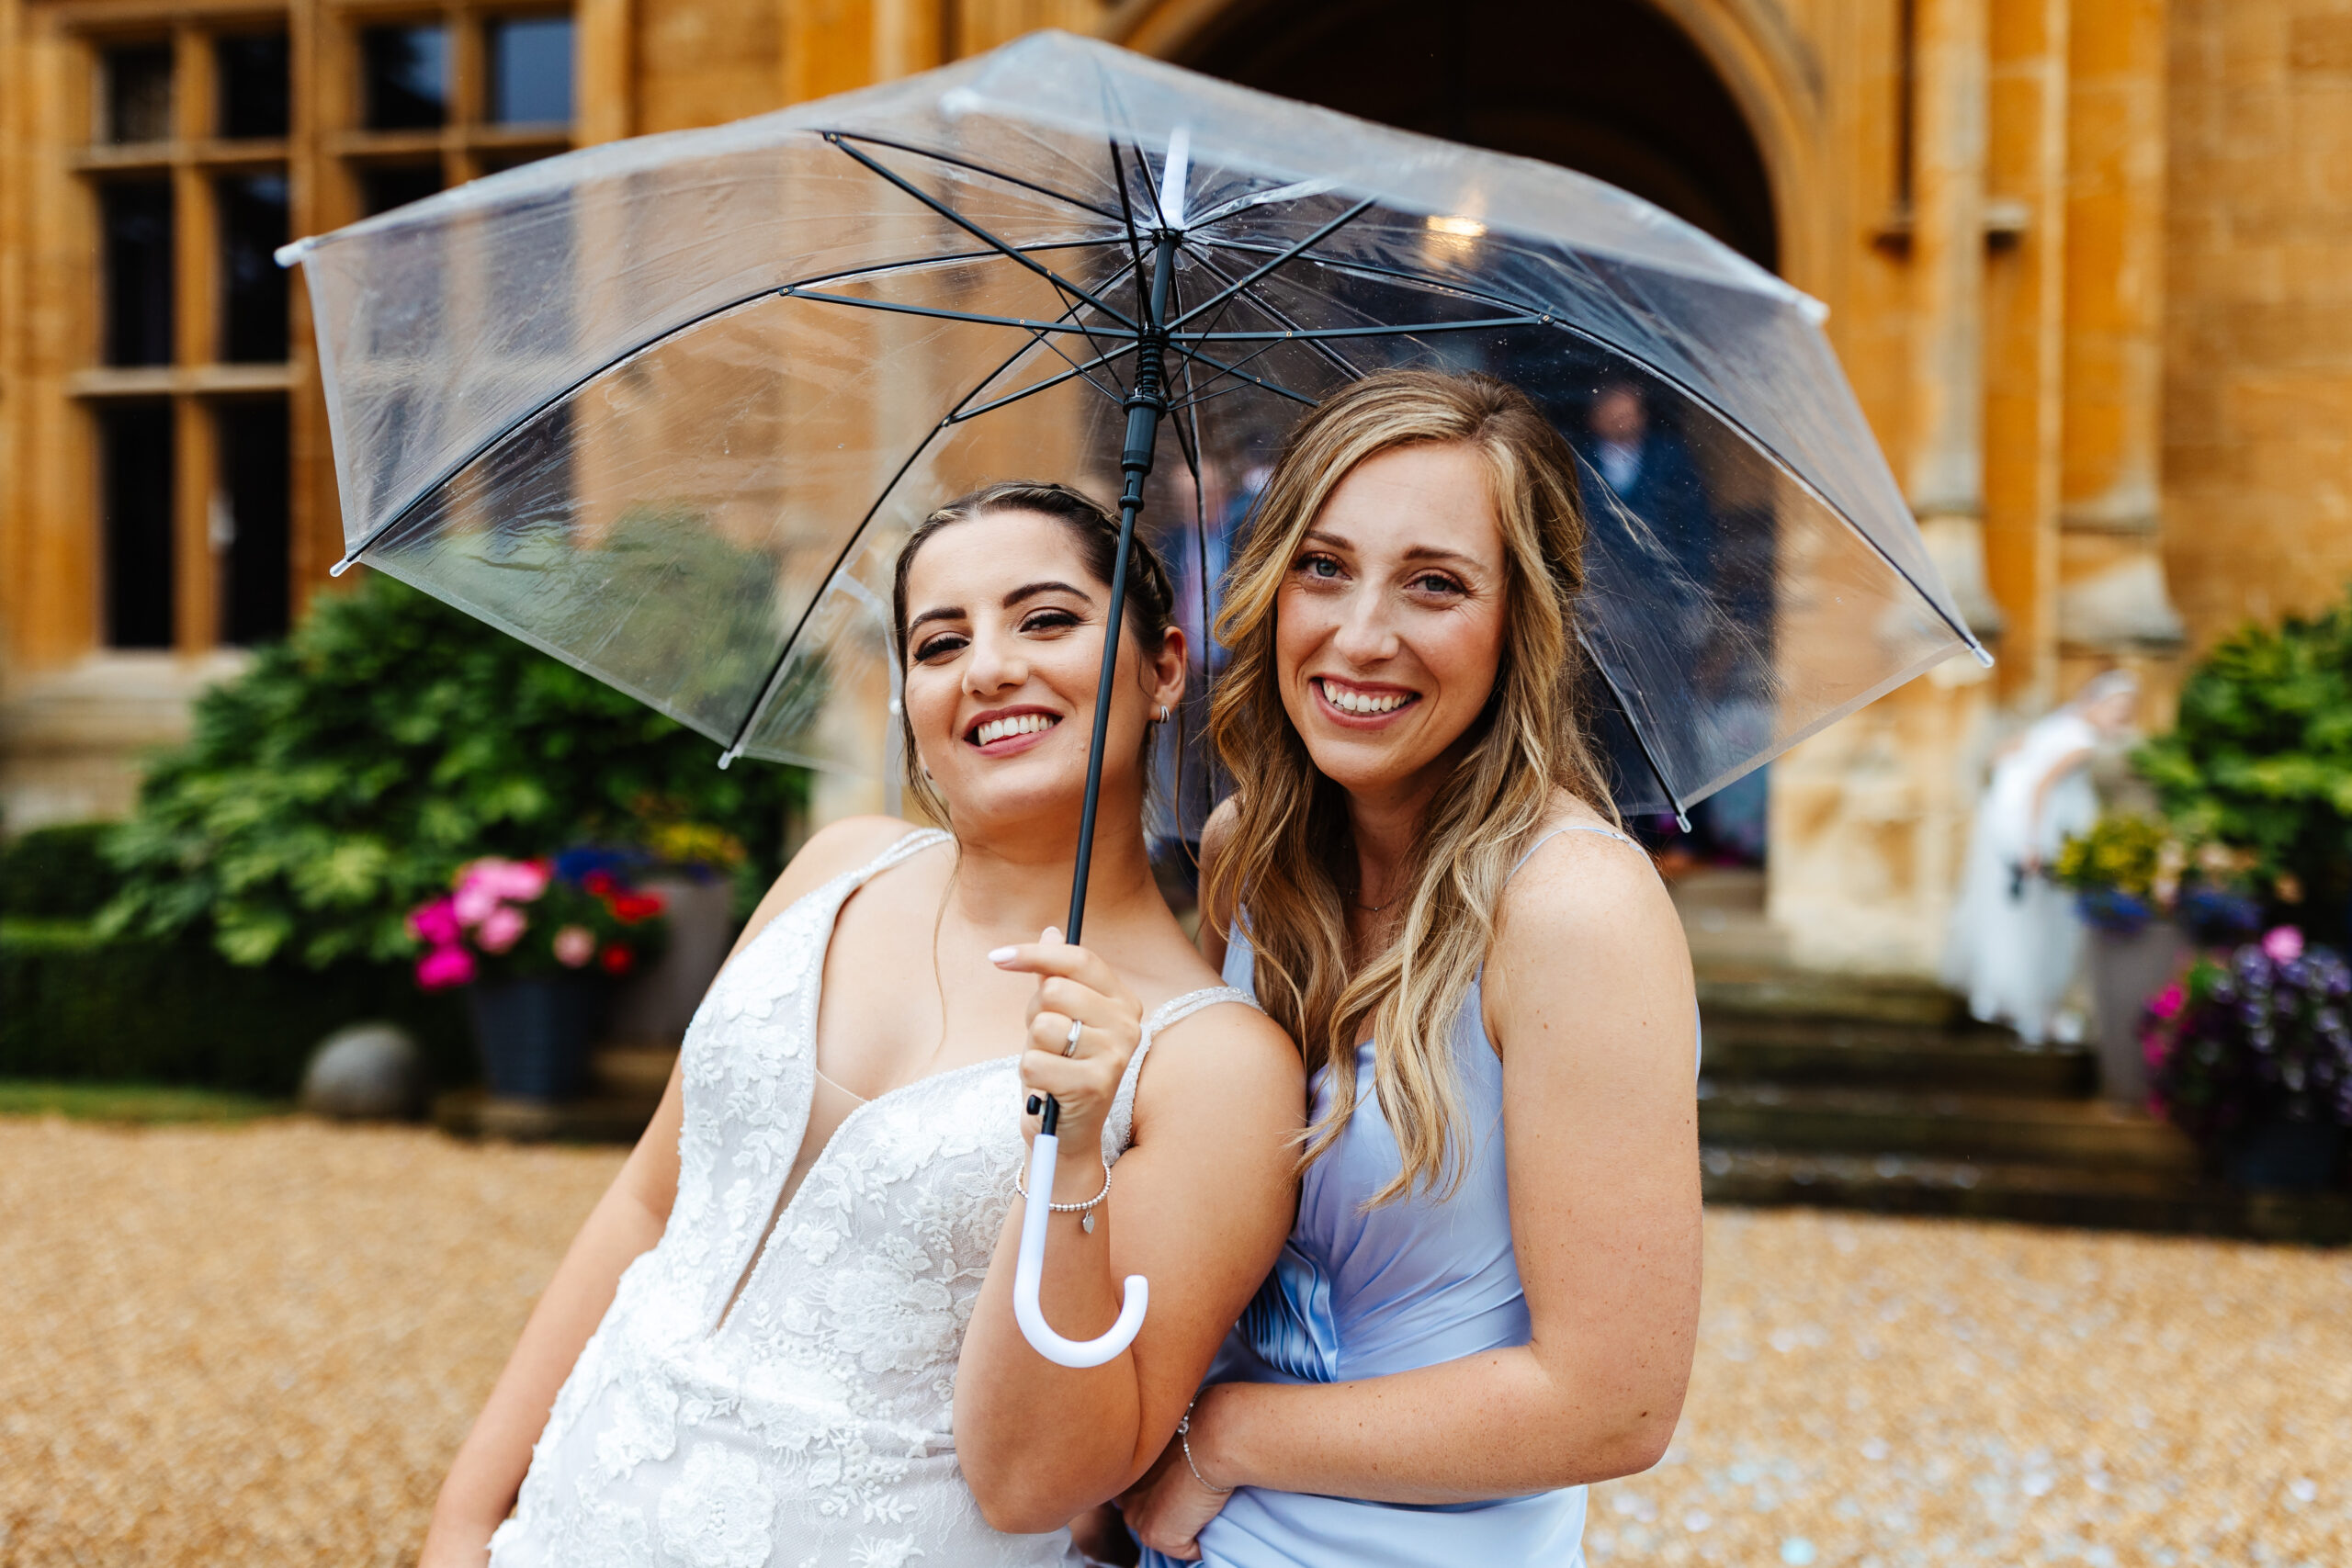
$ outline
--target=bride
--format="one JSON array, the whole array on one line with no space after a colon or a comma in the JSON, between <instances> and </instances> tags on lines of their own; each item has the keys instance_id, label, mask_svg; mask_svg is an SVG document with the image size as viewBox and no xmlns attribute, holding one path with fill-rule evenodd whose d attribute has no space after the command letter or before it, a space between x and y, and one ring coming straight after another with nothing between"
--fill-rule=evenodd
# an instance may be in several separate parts
<instances>
[{"instance_id":1,"label":"bride","mask_svg":"<svg viewBox=\"0 0 2352 1568\"><path fill-rule=\"evenodd\" d=\"M442 1487L423 1556L428 1567L555 1568L1054 1563L1077 1560L1064 1522L1135 1482L1171 1438L1217 1346L1280 1250L1294 1204L1292 1141L1303 1119L1303 1069L1287 1039L1203 962L1155 889L1141 832L1148 727L1181 700L1186 653L1163 570L1137 544L1103 774L1084 948L1054 931L1069 886L1116 523L1063 486L996 485L933 513L900 554L894 601L910 787L953 834L869 817L819 831L768 893L698 1011L656 1117L561 1263ZM1125 1274L1150 1279L1150 1311L1133 1347L1099 1369L1063 1370L1031 1351L1013 1323L1011 1285L1028 1091L1058 1097L1062 1154L1041 1301L1061 1333L1092 1337L1114 1320Z\"/></svg>"}]
</instances>

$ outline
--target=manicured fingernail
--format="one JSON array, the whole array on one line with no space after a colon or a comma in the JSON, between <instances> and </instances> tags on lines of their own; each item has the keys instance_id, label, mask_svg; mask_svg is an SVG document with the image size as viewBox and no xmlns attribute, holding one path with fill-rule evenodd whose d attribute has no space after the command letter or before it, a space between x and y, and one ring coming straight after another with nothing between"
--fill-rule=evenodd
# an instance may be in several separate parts
<instances>
[{"instance_id":1,"label":"manicured fingernail","mask_svg":"<svg viewBox=\"0 0 2352 1568\"><path fill-rule=\"evenodd\" d=\"M1018 957L1019 950L1016 946L1004 946L990 951L987 955L989 962L1000 964L1011 962Z\"/></svg>"},{"instance_id":2,"label":"manicured fingernail","mask_svg":"<svg viewBox=\"0 0 2352 1568\"><path fill-rule=\"evenodd\" d=\"M1063 939L1060 928L1049 926L1042 933L1041 942L1046 945L1061 944Z\"/></svg>"}]
</instances>

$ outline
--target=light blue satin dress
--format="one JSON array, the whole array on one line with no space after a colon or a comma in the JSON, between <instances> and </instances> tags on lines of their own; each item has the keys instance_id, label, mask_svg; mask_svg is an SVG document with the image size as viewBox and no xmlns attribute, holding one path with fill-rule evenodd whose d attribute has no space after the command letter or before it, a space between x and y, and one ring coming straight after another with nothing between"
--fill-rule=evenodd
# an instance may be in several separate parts
<instances>
[{"instance_id":1,"label":"light blue satin dress","mask_svg":"<svg viewBox=\"0 0 2352 1568\"><path fill-rule=\"evenodd\" d=\"M1364 1201L1401 1170L1401 1155L1374 1092L1374 1046L1358 1046L1356 1107L1336 1143L1305 1172L1296 1223L1275 1268L1224 1346L1207 1381L1320 1383L1380 1377L1528 1342L1532 1328L1513 1249L1503 1145L1501 1062L1483 1031L1480 989L1474 985L1454 1024L1453 1055L1465 1107L1468 1163L1459 1190L1441 1202L1424 1191L1368 1210ZM1240 1487L1198 1539L1206 1568L1439 1568L1465 1563L1580 1568L1587 1489L1578 1486L1487 1502L1422 1506ZM1224 966L1227 985L1252 990L1253 953L1238 928ZM1328 1068L1310 1081L1314 1115L1319 1120L1333 1099ZM1177 1568L1174 1561L1147 1551L1149 1568Z\"/></svg>"}]
</instances>

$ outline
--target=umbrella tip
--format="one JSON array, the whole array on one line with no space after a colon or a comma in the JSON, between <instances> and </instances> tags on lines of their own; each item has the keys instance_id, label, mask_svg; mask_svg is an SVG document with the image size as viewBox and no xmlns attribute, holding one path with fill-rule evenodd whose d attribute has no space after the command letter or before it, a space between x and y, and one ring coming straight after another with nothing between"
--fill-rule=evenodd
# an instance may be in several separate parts
<instances>
[{"instance_id":1,"label":"umbrella tip","mask_svg":"<svg viewBox=\"0 0 2352 1568\"><path fill-rule=\"evenodd\" d=\"M717 765L722 771L728 770L740 752L738 748L730 747L721 753Z\"/></svg>"},{"instance_id":2,"label":"umbrella tip","mask_svg":"<svg viewBox=\"0 0 2352 1568\"><path fill-rule=\"evenodd\" d=\"M330 578L341 578L354 562L356 558L345 557L329 568Z\"/></svg>"},{"instance_id":3,"label":"umbrella tip","mask_svg":"<svg viewBox=\"0 0 2352 1568\"><path fill-rule=\"evenodd\" d=\"M1971 649L1973 655L1981 668L1991 669L1996 665L1994 656L1979 643L1972 639Z\"/></svg>"},{"instance_id":4,"label":"umbrella tip","mask_svg":"<svg viewBox=\"0 0 2352 1568\"><path fill-rule=\"evenodd\" d=\"M1686 814L1678 808L1674 814L1674 818L1679 830L1686 834L1691 831L1691 824Z\"/></svg>"}]
</instances>

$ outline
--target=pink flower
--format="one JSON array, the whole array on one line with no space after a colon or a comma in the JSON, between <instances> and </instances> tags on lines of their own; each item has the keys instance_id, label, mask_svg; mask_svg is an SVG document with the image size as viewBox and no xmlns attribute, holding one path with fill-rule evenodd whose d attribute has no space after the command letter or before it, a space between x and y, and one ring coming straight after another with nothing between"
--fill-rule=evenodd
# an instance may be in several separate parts
<instances>
[{"instance_id":1,"label":"pink flower","mask_svg":"<svg viewBox=\"0 0 2352 1568\"><path fill-rule=\"evenodd\" d=\"M522 911L511 905L499 904L483 918L476 931L476 939L486 952L502 954L510 950L527 927L528 920Z\"/></svg>"},{"instance_id":2,"label":"pink flower","mask_svg":"<svg viewBox=\"0 0 2352 1568\"><path fill-rule=\"evenodd\" d=\"M499 903L499 896L492 885L493 879L482 874L480 868L487 863L478 862L462 873L450 901L456 919L463 926L471 927L480 924Z\"/></svg>"},{"instance_id":3,"label":"pink flower","mask_svg":"<svg viewBox=\"0 0 2352 1568\"><path fill-rule=\"evenodd\" d=\"M2297 927L2283 925L2272 930L2262 938L2261 946L2267 956L2277 963L2285 963L2300 957L2305 949L2302 934Z\"/></svg>"},{"instance_id":4,"label":"pink flower","mask_svg":"<svg viewBox=\"0 0 2352 1568\"><path fill-rule=\"evenodd\" d=\"M411 931L422 941L435 947L447 946L458 941L459 925L451 899L445 897L427 904L412 912L407 923Z\"/></svg>"},{"instance_id":5,"label":"pink flower","mask_svg":"<svg viewBox=\"0 0 2352 1568\"><path fill-rule=\"evenodd\" d=\"M586 928L574 924L560 929L552 938L553 953L560 963L570 968L582 968L594 957L596 944L594 935Z\"/></svg>"},{"instance_id":6,"label":"pink flower","mask_svg":"<svg viewBox=\"0 0 2352 1568\"><path fill-rule=\"evenodd\" d=\"M421 987L427 990L439 990L469 984L475 977L475 964L471 954L463 948L453 944L435 947L416 965L416 979Z\"/></svg>"},{"instance_id":7,"label":"pink flower","mask_svg":"<svg viewBox=\"0 0 2352 1568\"><path fill-rule=\"evenodd\" d=\"M545 892L551 872L544 862L519 862L495 857L482 857L461 868L453 899L458 920L469 927L482 922L501 901L532 902Z\"/></svg>"},{"instance_id":8,"label":"pink flower","mask_svg":"<svg viewBox=\"0 0 2352 1568\"><path fill-rule=\"evenodd\" d=\"M2150 1010L2156 1018L2168 1021L2179 1015L2185 1002L2185 994L2181 984L2175 982L2167 987L2150 1001Z\"/></svg>"}]
</instances>

